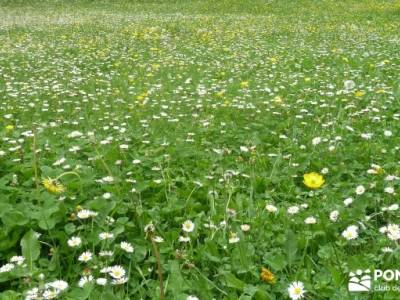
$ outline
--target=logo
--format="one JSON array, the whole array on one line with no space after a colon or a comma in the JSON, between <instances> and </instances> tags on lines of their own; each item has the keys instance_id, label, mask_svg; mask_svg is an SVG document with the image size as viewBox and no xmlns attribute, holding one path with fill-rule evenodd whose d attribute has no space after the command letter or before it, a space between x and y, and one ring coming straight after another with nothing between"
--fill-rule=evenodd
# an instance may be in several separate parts
<instances>
[{"instance_id":1,"label":"logo","mask_svg":"<svg viewBox=\"0 0 400 300\"><path fill-rule=\"evenodd\" d=\"M368 269L364 270L359 269L354 272L349 272L349 277L348 288L349 292L386 292L391 291L400 292L400 270L394 270L388 269L384 270L376 269L372 272Z\"/></svg>"},{"instance_id":2,"label":"logo","mask_svg":"<svg viewBox=\"0 0 400 300\"><path fill-rule=\"evenodd\" d=\"M372 272L368 269L366 270L358 270L354 273L355 272L350 272L350 277L348 285L348 290L351 292L367 292L371 290L371 280L372 278L370 274Z\"/></svg>"}]
</instances>

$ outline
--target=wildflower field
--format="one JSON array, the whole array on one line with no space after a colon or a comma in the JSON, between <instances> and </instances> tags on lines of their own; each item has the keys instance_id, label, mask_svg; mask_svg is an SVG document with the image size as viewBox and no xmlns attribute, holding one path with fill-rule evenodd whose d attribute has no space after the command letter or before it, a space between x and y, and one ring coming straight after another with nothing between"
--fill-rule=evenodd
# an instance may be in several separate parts
<instances>
[{"instance_id":1,"label":"wildflower field","mask_svg":"<svg viewBox=\"0 0 400 300\"><path fill-rule=\"evenodd\" d=\"M400 270L400 24L400 0L258 0L114 1L0 0L0 300L66 299L70 300L99 299L172 299L176 300L249 299L400 299L400 279L380 270ZM376 281L365 284L373 274Z\"/></svg>"}]
</instances>

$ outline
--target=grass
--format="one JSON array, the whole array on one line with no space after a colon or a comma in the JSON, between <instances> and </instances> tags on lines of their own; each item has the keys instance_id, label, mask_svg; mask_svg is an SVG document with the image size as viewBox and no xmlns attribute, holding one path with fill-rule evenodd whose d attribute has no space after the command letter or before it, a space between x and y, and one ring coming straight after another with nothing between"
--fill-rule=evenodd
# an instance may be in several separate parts
<instances>
[{"instance_id":1,"label":"grass","mask_svg":"<svg viewBox=\"0 0 400 300\"><path fill-rule=\"evenodd\" d=\"M305 299L398 299L397 281L373 281L373 287L389 287L390 291L354 293L346 289L351 271L396 269L400 253L398 242L400 238L398 200L399 179L400 59L400 1L354 0L242 1L229 0L215 1L0 1L0 225L0 299L40 299L53 296L63 299L290 299L289 286L296 281L304 283ZM303 175L314 171L324 177L324 184L313 189L304 184Z\"/></svg>"}]
</instances>

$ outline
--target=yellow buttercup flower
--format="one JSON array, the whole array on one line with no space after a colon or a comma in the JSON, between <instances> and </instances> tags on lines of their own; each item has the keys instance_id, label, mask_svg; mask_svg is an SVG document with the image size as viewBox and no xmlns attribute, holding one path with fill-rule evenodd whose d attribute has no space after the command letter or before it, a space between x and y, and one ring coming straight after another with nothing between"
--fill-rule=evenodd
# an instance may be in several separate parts
<instances>
[{"instance_id":1,"label":"yellow buttercup flower","mask_svg":"<svg viewBox=\"0 0 400 300\"><path fill-rule=\"evenodd\" d=\"M43 179L42 183L46 190L51 193L61 193L65 191L65 187L55 179L49 177L44 179Z\"/></svg>"},{"instance_id":2,"label":"yellow buttercup flower","mask_svg":"<svg viewBox=\"0 0 400 300\"><path fill-rule=\"evenodd\" d=\"M320 188L325 182L323 176L315 172L310 172L312 173L307 173L303 175L303 183L308 187L314 189Z\"/></svg>"},{"instance_id":3,"label":"yellow buttercup flower","mask_svg":"<svg viewBox=\"0 0 400 300\"><path fill-rule=\"evenodd\" d=\"M5 127L6 131L12 131L14 129L14 125L8 125Z\"/></svg>"}]
</instances>

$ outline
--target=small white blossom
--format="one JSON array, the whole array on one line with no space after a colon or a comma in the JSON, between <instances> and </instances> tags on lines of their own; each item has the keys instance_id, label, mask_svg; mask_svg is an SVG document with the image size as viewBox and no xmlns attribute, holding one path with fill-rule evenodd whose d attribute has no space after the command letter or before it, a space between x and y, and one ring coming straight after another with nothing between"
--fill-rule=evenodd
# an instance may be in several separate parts
<instances>
[{"instance_id":1,"label":"small white blossom","mask_svg":"<svg viewBox=\"0 0 400 300\"><path fill-rule=\"evenodd\" d=\"M16 263L18 265L22 265L24 263L25 259L23 256L14 256L10 258L10 262L12 263Z\"/></svg>"},{"instance_id":2,"label":"small white blossom","mask_svg":"<svg viewBox=\"0 0 400 300\"><path fill-rule=\"evenodd\" d=\"M349 197L350 198L346 198L343 202L345 206L348 206L353 203L353 198Z\"/></svg>"},{"instance_id":3,"label":"small white blossom","mask_svg":"<svg viewBox=\"0 0 400 300\"><path fill-rule=\"evenodd\" d=\"M339 211L335 210L330 213L330 217L329 217L332 222L336 222L339 216Z\"/></svg>"},{"instance_id":4,"label":"small white blossom","mask_svg":"<svg viewBox=\"0 0 400 300\"><path fill-rule=\"evenodd\" d=\"M107 283L107 279L105 278L100 278L96 279L96 284L101 286L105 286Z\"/></svg>"},{"instance_id":5,"label":"small white blossom","mask_svg":"<svg viewBox=\"0 0 400 300\"><path fill-rule=\"evenodd\" d=\"M100 240L104 240L111 239L115 236L113 235L115 234L107 232L103 232L99 234L99 236Z\"/></svg>"},{"instance_id":6,"label":"small white blossom","mask_svg":"<svg viewBox=\"0 0 400 300\"><path fill-rule=\"evenodd\" d=\"M358 236L358 227L354 225L350 225L352 226L348 226L342 233L342 235L345 239L350 240L356 239Z\"/></svg>"},{"instance_id":7,"label":"small white blossom","mask_svg":"<svg viewBox=\"0 0 400 300\"><path fill-rule=\"evenodd\" d=\"M278 210L276 206L269 204L267 204L266 207L265 207L267 211L273 213L277 212L277 210Z\"/></svg>"},{"instance_id":8,"label":"small white blossom","mask_svg":"<svg viewBox=\"0 0 400 300\"><path fill-rule=\"evenodd\" d=\"M81 245L81 241L82 242L80 237L71 237L67 242L70 247L77 247Z\"/></svg>"},{"instance_id":9,"label":"small white blossom","mask_svg":"<svg viewBox=\"0 0 400 300\"><path fill-rule=\"evenodd\" d=\"M365 190L365 187L362 185L358 185L360 186L357 186L355 191L357 195L361 195L364 194Z\"/></svg>"},{"instance_id":10,"label":"small white blossom","mask_svg":"<svg viewBox=\"0 0 400 300\"><path fill-rule=\"evenodd\" d=\"M229 237L229 241L228 241L230 244L239 242L240 240L239 235L238 237L237 233L231 232Z\"/></svg>"},{"instance_id":11,"label":"small white blossom","mask_svg":"<svg viewBox=\"0 0 400 300\"><path fill-rule=\"evenodd\" d=\"M287 211L289 214L293 215L298 213L299 211L299 207L297 206L292 206L288 208Z\"/></svg>"},{"instance_id":12,"label":"small white blossom","mask_svg":"<svg viewBox=\"0 0 400 300\"><path fill-rule=\"evenodd\" d=\"M390 194L394 194L395 192L394 188L392 187L387 187L383 190L387 193Z\"/></svg>"},{"instance_id":13,"label":"small white blossom","mask_svg":"<svg viewBox=\"0 0 400 300\"><path fill-rule=\"evenodd\" d=\"M80 287L82 287L88 283L93 281L94 279L95 278L91 275L87 276L84 276L80 278L78 285Z\"/></svg>"},{"instance_id":14,"label":"small white blossom","mask_svg":"<svg viewBox=\"0 0 400 300\"><path fill-rule=\"evenodd\" d=\"M303 298L304 298L304 293L305 295L306 291L304 288L304 284L302 282L298 281L291 283L288 288L289 297L293 300L297 300Z\"/></svg>"},{"instance_id":15,"label":"small white blossom","mask_svg":"<svg viewBox=\"0 0 400 300\"><path fill-rule=\"evenodd\" d=\"M314 139L313 137L312 144L315 146L321 143L322 140L321 137L315 137Z\"/></svg>"},{"instance_id":16,"label":"small white blossom","mask_svg":"<svg viewBox=\"0 0 400 300\"><path fill-rule=\"evenodd\" d=\"M304 220L305 224L316 224L317 221L316 218L311 216L312 217L308 217Z\"/></svg>"},{"instance_id":17,"label":"small white blossom","mask_svg":"<svg viewBox=\"0 0 400 300\"><path fill-rule=\"evenodd\" d=\"M182 225L182 230L186 232L191 232L193 231L195 227L194 223L190 220L186 220Z\"/></svg>"},{"instance_id":18,"label":"small white blossom","mask_svg":"<svg viewBox=\"0 0 400 300\"><path fill-rule=\"evenodd\" d=\"M344 82L344 88L347 90L352 90L354 89L356 85L354 81L352 80L347 80L345 81Z\"/></svg>"},{"instance_id":19,"label":"small white blossom","mask_svg":"<svg viewBox=\"0 0 400 300\"><path fill-rule=\"evenodd\" d=\"M81 210L77 213L77 217L80 219L86 219L88 218L97 216L97 213L90 210L83 209Z\"/></svg>"},{"instance_id":20,"label":"small white blossom","mask_svg":"<svg viewBox=\"0 0 400 300\"><path fill-rule=\"evenodd\" d=\"M91 252L89 251L85 251L87 252L83 252L79 257L78 260L83 262L87 262L91 260L93 256Z\"/></svg>"},{"instance_id":21,"label":"small white blossom","mask_svg":"<svg viewBox=\"0 0 400 300\"><path fill-rule=\"evenodd\" d=\"M119 279L124 277L126 272L122 266L117 265L115 266L110 267L108 272L110 276L114 278L115 279Z\"/></svg>"},{"instance_id":22,"label":"small white blossom","mask_svg":"<svg viewBox=\"0 0 400 300\"><path fill-rule=\"evenodd\" d=\"M121 249L128 253L133 253L134 249L131 243L123 241L123 242L120 243L120 245Z\"/></svg>"},{"instance_id":23,"label":"small white blossom","mask_svg":"<svg viewBox=\"0 0 400 300\"><path fill-rule=\"evenodd\" d=\"M46 286L51 287L57 290L62 291L67 289L68 287L68 283L62 280L58 280L54 281L50 283L46 284Z\"/></svg>"},{"instance_id":24,"label":"small white blossom","mask_svg":"<svg viewBox=\"0 0 400 300\"><path fill-rule=\"evenodd\" d=\"M13 268L14 270L15 265L11 263L8 263L6 264L1 267L0 268L0 273L3 273L11 271Z\"/></svg>"}]
</instances>

